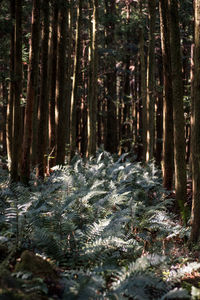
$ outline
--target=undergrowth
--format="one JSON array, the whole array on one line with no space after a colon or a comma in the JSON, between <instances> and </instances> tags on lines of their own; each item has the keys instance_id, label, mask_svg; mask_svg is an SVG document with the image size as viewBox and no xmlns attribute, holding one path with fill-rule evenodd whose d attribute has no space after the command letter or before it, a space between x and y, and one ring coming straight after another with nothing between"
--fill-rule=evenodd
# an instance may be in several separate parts
<instances>
[{"instance_id":1,"label":"undergrowth","mask_svg":"<svg viewBox=\"0 0 200 300\"><path fill-rule=\"evenodd\" d=\"M51 261L59 269L62 292L59 297L65 299L191 299L191 293L198 294L199 289L191 285L182 287L181 282L184 276L198 271L200 264L182 251L189 234L189 229L180 224L176 215L170 211L174 201L167 196L166 192L162 187L160 171L155 168L154 164L150 164L144 167L139 163L132 163L125 154L115 160L108 152L99 152L96 159L84 160L77 156L71 165L60 167L55 167L54 171L46 181L35 186L33 177L29 187L25 187L21 185L11 185L1 179L0 218L0 248L4 245L8 250L4 256L0 257L0 271L10 268L10 264L15 264L12 258L26 249L38 254L42 257ZM44 285L40 285L40 293L48 293ZM16 276L28 278L26 274L13 274ZM28 293L27 282L23 290Z\"/></svg>"}]
</instances>

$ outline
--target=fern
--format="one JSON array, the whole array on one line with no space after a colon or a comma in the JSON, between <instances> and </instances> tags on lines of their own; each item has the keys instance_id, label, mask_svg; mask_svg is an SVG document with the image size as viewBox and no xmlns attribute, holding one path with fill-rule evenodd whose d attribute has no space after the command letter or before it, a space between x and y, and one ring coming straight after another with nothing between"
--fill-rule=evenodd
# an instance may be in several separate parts
<instances>
[{"instance_id":1,"label":"fern","mask_svg":"<svg viewBox=\"0 0 200 300\"><path fill-rule=\"evenodd\" d=\"M16 245L20 249L29 249L51 258L63 269L64 299L127 299L127 297L135 299L167 299L176 295L185 295L185 291L174 289L184 274L190 270L198 270L199 265L189 264L175 270L170 266L174 264L172 257L168 260L163 255L163 241L173 241L177 238L183 238L189 234L189 229L178 224L174 215L169 213L168 207L172 204L172 200L165 200L166 191L162 187L159 170L152 164L145 167L138 163L132 163L125 154L118 158L114 158L107 152L98 151L96 159L84 160L77 155L71 164L63 167L55 167L52 175L37 186L31 183L29 188L18 185L11 185L4 181L0 194L0 225L2 229L1 238L6 238L6 243L11 247Z\"/></svg>"}]
</instances>

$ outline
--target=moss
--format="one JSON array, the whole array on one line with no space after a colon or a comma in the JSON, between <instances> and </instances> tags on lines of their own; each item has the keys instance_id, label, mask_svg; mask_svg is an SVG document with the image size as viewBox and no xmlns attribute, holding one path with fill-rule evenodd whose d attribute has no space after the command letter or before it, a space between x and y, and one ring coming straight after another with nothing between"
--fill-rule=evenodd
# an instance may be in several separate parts
<instances>
[{"instance_id":1,"label":"moss","mask_svg":"<svg viewBox=\"0 0 200 300\"><path fill-rule=\"evenodd\" d=\"M52 265L40 257L37 256L33 253L27 250L26 250L22 253L21 257L21 261L17 263L15 268L15 272L30 272L35 276L41 277L44 278L50 278L53 280L59 279L58 278L58 276Z\"/></svg>"}]
</instances>

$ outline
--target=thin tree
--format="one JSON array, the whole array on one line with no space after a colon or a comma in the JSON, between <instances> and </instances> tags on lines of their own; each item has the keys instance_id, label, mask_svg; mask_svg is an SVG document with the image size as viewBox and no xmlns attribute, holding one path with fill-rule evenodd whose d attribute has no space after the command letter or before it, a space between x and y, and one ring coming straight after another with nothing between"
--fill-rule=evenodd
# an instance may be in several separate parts
<instances>
[{"instance_id":1,"label":"thin tree","mask_svg":"<svg viewBox=\"0 0 200 300\"><path fill-rule=\"evenodd\" d=\"M172 79L171 63L170 44L169 19L168 0L159 0L160 19L161 41L162 54L164 83L163 90L163 149L163 184L166 189L171 190L173 186L174 164L174 157L173 152L174 154L173 133L173 102Z\"/></svg>"},{"instance_id":2,"label":"thin tree","mask_svg":"<svg viewBox=\"0 0 200 300\"><path fill-rule=\"evenodd\" d=\"M57 93L56 97L57 113L57 134L56 157L56 164L61 165L65 164L66 146L67 122L66 123L67 103L70 99L66 99L66 92L65 83L67 71L66 68L66 58L67 36L67 24L68 26L67 18L68 14L67 3L65 0L59 0L58 27L58 60L57 65L58 63L57 76Z\"/></svg>"},{"instance_id":3,"label":"thin tree","mask_svg":"<svg viewBox=\"0 0 200 300\"><path fill-rule=\"evenodd\" d=\"M112 153L117 153L118 148L117 125L117 113L116 80L116 64L115 53L116 49L115 40L115 23L116 13L115 0L105 1L105 2L105 7L106 15L108 16L105 28L105 41L106 47L111 54L108 57L106 75L106 88L107 94L106 92L107 102L107 125L106 150Z\"/></svg>"},{"instance_id":4,"label":"thin tree","mask_svg":"<svg viewBox=\"0 0 200 300\"><path fill-rule=\"evenodd\" d=\"M125 33L125 40L126 42L124 60L124 70L125 68L124 74L123 95L123 102L122 117L123 121L122 130L122 151L128 152L131 148L132 139L132 135L131 106L131 100L130 93L131 95L130 86L130 69L131 51L130 44L131 42L130 37L131 33L130 28L131 8L131 4L130 1L126 1L126 13L125 26L126 30Z\"/></svg>"},{"instance_id":5,"label":"thin tree","mask_svg":"<svg viewBox=\"0 0 200 300\"><path fill-rule=\"evenodd\" d=\"M48 110L48 94L49 96L48 89L48 56L49 34L49 1L43 0L41 4L42 20L42 34L41 57L41 74L40 83L41 85L39 103L39 113L38 136L38 143L37 166L37 177L44 178L45 171L46 165L45 160L45 156L47 153L47 132Z\"/></svg>"},{"instance_id":6,"label":"thin tree","mask_svg":"<svg viewBox=\"0 0 200 300\"><path fill-rule=\"evenodd\" d=\"M147 147L146 160L148 161L152 159L153 159L154 149L154 128L155 130L154 122L154 117L155 103L154 99L155 95L155 35L156 13L156 0L148 0L149 16L149 44L148 49L147 70Z\"/></svg>"},{"instance_id":7,"label":"thin tree","mask_svg":"<svg viewBox=\"0 0 200 300\"><path fill-rule=\"evenodd\" d=\"M146 70L145 53L144 44L145 46L144 35L144 26L142 16L142 0L140 0L140 4L139 2L140 7L141 23L142 23L140 29L139 49L140 61L140 77L141 85L140 90L141 88L142 116L142 160L144 161L146 160L147 142L147 102L146 83Z\"/></svg>"},{"instance_id":8,"label":"thin tree","mask_svg":"<svg viewBox=\"0 0 200 300\"><path fill-rule=\"evenodd\" d=\"M74 61L73 80L72 86L71 101L71 109L70 136L70 158L72 159L75 154L76 149L77 133L77 120L76 116L77 112L78 94L78 87L80 80L80 65L81 45L81 35L82 15L82 4L83 0L79 0L77 6L77 18L76 27L75 48L75 56Z\"/></svg>"},{"instance_id":9,"label":"thin tree","mask_svg":"<svg viewBox=\"0 0 200 300\"><path fill-rule=\"evenodd\" d=\"M191 243L197 243L199 239L200 235L200 165L199 161L200 155L200 107L199 103L200 99L200 3L198 0L194 0L194 12L195 16L194 25L194 40L195 44L194 49L194 67L193 90L193 100L192 123L192 181L193 188L192 211L191 218L192 222L192 226L190 240Z\"/></svg>"},{"instance_id":10,"label":"thin tree","mask_svg":"<svg viewBox=\"0 0 200 300\"><path fill-rule=\"evenodd\" d=\"M97 38L98 16L98 0L91 0L90 2L93 14L92 16L91 37L91 41L89 59L89 81L88 104L88 145L87 154L88 156L95 155L96 153L96 145L97 137L96 139L97 129L97 94L97 77L98 63L97 42Z\"/></svg>"},{"instance_id":11,"label":"thin tree","mask_svg":"<svg viewBox=\"0 0 200 300\"><path fill-rule=\"evenodd\" d=\"M182 68L180 42L179 18L178 7L178 0L168 0L170 17L169 19L170 39L170 51L171 55L172 75L173 102L173 110L174 132L174 154L175 176L175 182L176 200L179 206L183 218L186 222L186 211L185 207L186 199L186 172L185 149L184 119L183 102L183 91Z\"/></svg>"},{"instance_id":12,"label":"thin tree","mask_svg":"<svg viewBox=\"0 0 200 300\"><path fill-rule=\"evenodd\" d=\"M55 165L55 157L56 153L55 149L56 145L56 123L55 119L56 97L56 88L57 66L57 49L58 41L57 37L58 21L58 1L54 0L52 8L53 8L52 27L51 44L50 48L51 48L50 54L51 58L51 67L49 71L50 72L50 91L49 112L49 143L51 156L49 159L49 167L51 167Z\"/></svg>"},{"instance_id":13,"label":"thin tree","mask_svg":"<svg viewBox=\"0 0 200 300\"><path fill-rule=\"evenodd\" d=\"M13 130L13 111L14 91L14 68L15 58L14 53L15 33L15 28L14 24L15 16L15 0L10 0L10 16L12 27L11 26L10 41L10 77L9 90L9 94L7 108L6 132L7 144L8 167L10 170L12 155L12 150Z\"/></svg>"},{"instance_id":14,"label":"thin tree","mask_svg":"<svg viewBox=\"0 0 200 300\"><path fill-rule=\"evenodd\" d=\"M13 133L12 150L11 173L11 181L16 182L19 180L19 166L20 150L21 124L20 102L21 98L22 88L22 0L15 0L15 26L14 61L14 89L13 120Z\"/></svg>"},{"instance_id":15,"label":"thin tree","mask_svg":"<svg viewBox=\"0 0 200 300\"><path fill-rule=\"evenodd\" d=\"M33 113L34 105L37 96L38 80L38 74L39 52L40 30L40 0L33 0L32 13L31 43L30 45L29 60L28 77L27 88L27 100L25 114L24 128L23 147L22 159L21 168L21 181L26 184L27 184L30 178L30 154L32 139L33 117Z\"/></svg>"}]
</instances>

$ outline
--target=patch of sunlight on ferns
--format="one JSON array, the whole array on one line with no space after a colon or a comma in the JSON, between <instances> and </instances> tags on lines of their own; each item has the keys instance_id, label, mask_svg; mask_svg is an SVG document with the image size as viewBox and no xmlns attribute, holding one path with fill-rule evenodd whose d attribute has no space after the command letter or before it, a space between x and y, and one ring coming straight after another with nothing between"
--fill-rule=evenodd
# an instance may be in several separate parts
<instances>
[{"instance_id":1,"label":"patch of sunlight on ferns","mask_svg":"<svg viewBox=\"0 0 200 300\"><path fill-rule=\"evenodd\" d=\"M64 274L63 279L65 286L64 299L125 299L129 297L136 299L149 299L150 294L154 295L154 299L159 299L173 289L170 279L163 282L162 277L162 271L165 265L165 259L161 256L163 239L186 236L188 232L187 228L177 225L174 221L174 216L169 214L167 208L171 204L171 200L166 200L159 172L152 164L145 167L138 163L131 163L124 154L116 160L108 153L99 151L96 159L83 160L77 155L73 160L73 164L62 167L55 167L52 175L37 186L32 185L28 188L18 185L9 185L0 191L0 225L2 229L2 235L8 238L10 243L19 242L18 246L39 252L56 260L59 265L68 269ZM147 243L149 255L143 256ZM154 233L154 242L151 241Z\"/></svg>"}]
</instances>

